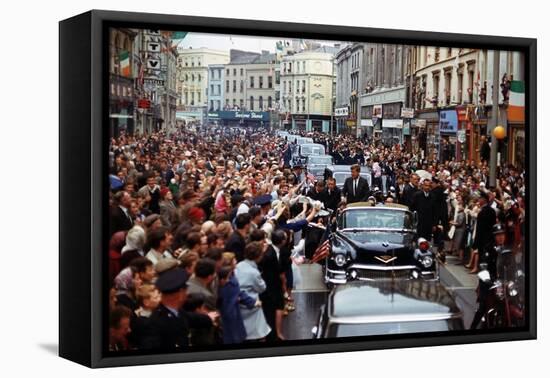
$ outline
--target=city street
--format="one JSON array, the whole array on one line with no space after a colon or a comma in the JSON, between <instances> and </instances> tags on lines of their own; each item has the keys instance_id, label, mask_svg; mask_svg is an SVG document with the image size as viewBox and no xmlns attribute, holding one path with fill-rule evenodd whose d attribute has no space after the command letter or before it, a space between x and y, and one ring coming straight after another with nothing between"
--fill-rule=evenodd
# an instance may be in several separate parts
<instances>
[{"instance_id":1,"label":"city street","mask_svg":"<svg viewBox=\"0 0 550 378\"><path fill-rule=\"evenodd\" d=\"M329 291L323 282L321 265L315 264L304 264L299 266L302 281L293 292L296 310L284 318L284 334L289 340L308 339L312 338L311 329L317 324L320 306L326 303ZM447 258L447 265L441 265L440 272L440 280L453 295L457 304L463 312L465 329L469 327L476 309L476 298L477 276L469 274L461 265L455 265L456 259L452 256Z\"/></svg>"}]
</instances>

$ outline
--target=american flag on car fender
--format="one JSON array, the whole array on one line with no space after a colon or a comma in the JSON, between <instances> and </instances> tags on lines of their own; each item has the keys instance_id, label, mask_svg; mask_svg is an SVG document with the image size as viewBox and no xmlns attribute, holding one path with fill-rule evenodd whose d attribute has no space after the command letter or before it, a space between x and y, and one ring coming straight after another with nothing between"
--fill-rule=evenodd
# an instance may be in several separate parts
<instances>
[{"instance_id":1,"label":"american flag on car fender","mask_svg":"<svg viewBox=\"0 0 550 378\"><path fill-rule=\"evenodd\" d=\"M330 230L331 228L330 223L330 219L324 233L320 240L320 245L315 251L309 263L315 263L324 259L329 256L330 252Z\"/></svg>"}]
</instances>

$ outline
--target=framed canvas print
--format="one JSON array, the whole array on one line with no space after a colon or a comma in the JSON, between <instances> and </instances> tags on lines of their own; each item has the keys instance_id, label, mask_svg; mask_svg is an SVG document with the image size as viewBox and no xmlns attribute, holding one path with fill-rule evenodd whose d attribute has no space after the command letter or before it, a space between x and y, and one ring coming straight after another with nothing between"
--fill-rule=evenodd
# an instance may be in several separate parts
<instances>
[{"instance_id":1,"label":"framed canvas print","mask_svg":"<svg viewBox=\"0 0 550 378\"><path fill-rule=\"evenodd\" d=\"M531 339L536 338L536 161L536 40L520 38L102 11L92 11L60 22L60 356L91 367L146 364Z\"/></svg>"}]
</instances>

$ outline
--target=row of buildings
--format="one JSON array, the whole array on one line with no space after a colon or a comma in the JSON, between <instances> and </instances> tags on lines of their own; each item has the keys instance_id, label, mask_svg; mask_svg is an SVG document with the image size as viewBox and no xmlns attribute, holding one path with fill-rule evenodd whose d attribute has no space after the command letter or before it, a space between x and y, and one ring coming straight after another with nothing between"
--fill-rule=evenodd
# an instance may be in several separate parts
<instances>
[{"instance_id":1,"label":"row of buildings","mask_svg":"<svg viewBox=\"0 0 550 378\"><path fill-rule=\"evenodd\" d=\"M282 127L309 130L330 131L330 123L334 107L335 74L334 57L340 45L328 47L315 43L306 44L297 40L279 43L276 52L263 51L259 53L232 49L228 53L205 48L195 49L190 48L178 50L178 61L179 79L178 90L179 96L178 119L189 121L230 126L259 126Z\"/></svg>"},{"instance_id":2,"label":"row of buildings","mask_svg":"<svg viewBox=\"0 0 550 378\"><path fill-rule=\"evenodd\" d=\"M337 53L335 59L337 78L335 113L339 130L345 130L358 136L389 143L405 143L410 150L417 150L443 160L478 160L481 137L489 135L492 125L498 124L504 126L507 132L505 139L499 143L500 161L524 166L525 122L524 111L509 111L523 107L521 103L525 64L523 55L519 52L493 51L475 49L383 44L355 43L346 46ZM520 88L514 97L520 101L510 106L511 89L515 87ZM491 96L495 78L498 83L498 99Z\"/></svg>"},{"instance_id":3,"label":"row of buildings","mask_svg":"<svg viewBox=\"0 0 550 378\"><path fill-rule=\"evenodd\" d=\"M130 133L164 129L169 130L189 121L212 125L266 127L335 133L349 133L388 144L404 143L408 149L444 159L478 160L481 136L488 135L498 116L498 124L505 126L508 135L500 145L501 160L523 165L525 153L524 112L509 112L510 88L523 87L525 63L520 52L499 52L495 66L495 52L487 50L369 43L346 43L329 46L301 40L277 41L275 52L252 52L237 50L221 51L205 48L177 48L173 46L173 34L155 30L111 29L110 48L110 129L114 136L123 130ZM491 87L496 78L500 86L498 99L493 99Z\"/></svg>"},{"instance_id":4,"label":"row of buildings","mask_svg":"<svg viewBox=\"0 0 550 378\"><path fill-rule=\"evenodd\" d=\"M178 74L176 65L178 56L177 51L172 44L172 33L154 30L110 28L109 63L109 127L111 135L118 135L123 131L131 134L176 127L176 109L178 100L177 85Z\"/></svg>"}]
</instances>

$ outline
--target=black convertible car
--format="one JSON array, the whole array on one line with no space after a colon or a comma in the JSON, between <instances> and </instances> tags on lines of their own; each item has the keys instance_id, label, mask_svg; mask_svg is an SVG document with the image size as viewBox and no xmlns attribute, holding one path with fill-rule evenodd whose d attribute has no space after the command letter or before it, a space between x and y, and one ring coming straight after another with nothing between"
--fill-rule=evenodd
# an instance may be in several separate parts
<instances>
[{"instance_id":1,"label":"black convertible car","mask_svg":"<svg viewBox=\"0 0 550 378\"><path fill-rule=\"evenodd\" d=\"M338 214L330 239L330 252L324 263L325 281L328 285L337 284L342 284L355 280L360 280L364 281L386 279L438 279L438 270L435 255L431 250L428 242L423 239L416 240L416 222L415 215L405 206L396 204L378 205L374 206L369 203L357 203L349 205Z\"/></svg>"}]
</instances>

